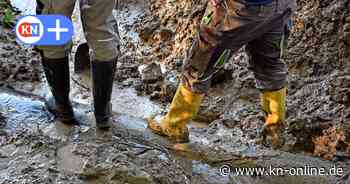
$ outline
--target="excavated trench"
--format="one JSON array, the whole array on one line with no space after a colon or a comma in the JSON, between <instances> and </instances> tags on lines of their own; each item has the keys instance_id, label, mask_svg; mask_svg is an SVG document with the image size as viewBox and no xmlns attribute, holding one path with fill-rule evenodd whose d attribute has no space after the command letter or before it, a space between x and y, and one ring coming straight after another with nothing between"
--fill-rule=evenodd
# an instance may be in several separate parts
<instances>
[{"instance_id":1,"label":"excavated trench","mask_svg":"<svg viewBox=\"0 0 350 184\"><path fill-rule=\"evenodd\" d=\"M166 105L149 100L149 96L139 96L133 85L133 80L120 82L116 81L112 96L114 126L111 131L105 132L98 131L95 127L91 107L91 98L89 86L89 72L85 71L82 75L73 74L71 82L72 86L71 95L79 126L69 126L56 121L51 113L46 109L44 96L48 94L48 88L44 82L19 82L9 87L4 86L0 87L0 183L82 183L86 184L119 183L141 184L148 183L189 183L200 184L247 183L251 184L308 183L350 183L349 170L350 164L346 161L329 161L302 153L294 153L281 150L272 150L256 143L256 138L246 134L240 127L232 126L232 120L226 121L225 117L231 114L225 114L220 120L207 124L193 122L189 125L191 144L172 144L165 139L151 133L146 126L145 118L155 114L162 114ZM122 51L123 55L120 69L127 70L125 76L131 76L140 68L134 67L125 69L125 65L135 65L127 59L140 55L136 51L142 41L139 37L139 31L134 25L141 22L142 18L146 16L147 2L140 0L131 0L120 4L115 14L119 22L120 34L122 38ZM343 176L247 176L223 175L219 170L225 165L229 165L233 168L270 167L277 167L292 168L308 166L328 169L335 166L343 169ZM242 110L228 113L236 113L237 118L250 112L245 109L250 108L252 103L246 96L256 96L257 92L247 91L237 96L238 100L232 102L230 108ZM218 97L225 94L215 88L211 92L214 97L206 100L205 104L211 107L230 99ZM73 18L76 29L80 30L73 40L75 46L84 41L78 17L79 12L75 11ZM232 95L242 92L228 86ZM218 116L214 115L209 119L201 119L210 122ZM226 88L229 84L224 84L225 87L219 85L217 89ZM203 111L203 117L211 113ZM142 50L149 50L146 44Z\"/></svg>"}]
</instances>

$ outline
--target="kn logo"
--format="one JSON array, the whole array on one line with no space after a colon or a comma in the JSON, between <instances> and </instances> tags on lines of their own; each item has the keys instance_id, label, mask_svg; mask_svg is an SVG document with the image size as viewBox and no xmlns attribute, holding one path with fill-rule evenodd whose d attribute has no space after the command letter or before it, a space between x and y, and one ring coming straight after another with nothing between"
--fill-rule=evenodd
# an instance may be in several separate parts
<instances>
[{"instance_id":1,"label":"kn logo","mask_svg":"<svg viewBox=\"0 0 350 184\"><path fill-rule=\"evenodd\" d=\"M19 20L16 27L16 34L18 39L22 42L28 44L33 44L37 42L42 38L44 30L44 27L42 23L39 19L34 16L26 16Z\"/></svg>"},{"instance_id":2,"label":"kn logo","mask_svg":"<svg viewBox=\"0 0 350 184\"><path fill-rule=\"evenodd\" d=\"M19 34L24 37L39 37L41 36L40 33L41 30L38 30L41 28L40 23L31 23L25 22L20 25L19 26Z\"/></svg>"},{"instance_id":3,"label":"kn logo","mask_svg":"<svg viewBox=\"0 0 350 184\"><path fill-rule=\"evenodd\" d=\"M66 17L62 15L38 15L36 16L30 15L28 16L24 16L19 18L16 25L15 29L18 42L23 44L36 45L64 45L71 41L73 34L73 26L71 20Z\"/></svg>"}]
</instances>

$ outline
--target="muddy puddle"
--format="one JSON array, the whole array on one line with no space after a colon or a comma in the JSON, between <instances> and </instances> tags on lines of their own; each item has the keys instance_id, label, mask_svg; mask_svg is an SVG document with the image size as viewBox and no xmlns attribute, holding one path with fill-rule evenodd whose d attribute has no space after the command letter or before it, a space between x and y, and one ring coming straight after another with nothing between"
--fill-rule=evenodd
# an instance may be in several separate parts
<instances>
[{"instance_id":1,"label":"muddy puddle","mask_svg":"<svg viewBox=\"0 0 350 184\"><path fill-rule=\"evenodd\" d=\"M4 161L1 165L5 166L0 172L7 172L12 168L22 168L18 164L25 162L42 162L43 160L40 155L45 155L51 165L48 173L54 171L63 176L77 177L73 183L102 183L117 180L123 183L156 183L153 178L162 177L170 177L169 181L164 183L175 183L168 174L174 172L182 172L175 179L187 183L299 183L327 183L328 179L321 177L254 177L232 176L221 176L219 168L226 164L236 167L254 167L269 163L272 158L277 162L293 165L286 157L288 153L276 152L268 152L260 156L255 153L236 154L238 152L221 152L211 145L201 144L208 141L204 135L200 136L196 129L204 129L197 124L190 124L190 130L192 131L191 144L175 145L147 130L145 121L141 116L137 117L126 113L122 114L118 113L114 116L114 128L109 132L100 132L94 128L93 115L88 105L73 103L80 126L69 126L55 121L45 107L43 98L34 95L3 89L0 92L0 106L7 123L4 129L9 137L16 134L19 129L24 131L31 144L9 143L1 147L0 152L6 158L13 158L22 162L16 162ZM169 171L156 174L142 169L157 167L165 163L169 164ZM315 160L310 163L328 167L329 163ZM6 177L18 177L10 174L5 177L0 176L0 180L5 181ZM36 160L24 158L35 153ZM37 141L42 142L39 146L33 143ZM46 147L44 142L49 142Z\"/></svg>"},{"instance_id":2,"label":"muddy puddle","mask_svg":"<svg viewBox=\"0 0 350 184\"><path fill-rule=\"evenodd\" d=\"M167 149L172 145L165 140L151 133L147 130L145 121L133 113L128 115L117 113L114 119L115 126L112 132L107 133L98 131L94 128L93 115L86 105L74 103L74 108L81 108L76 111L77 118L80 123L79 126L74 127L54 121L52 116L45 107L44 99L38 96L9 90L3 88L0 92L0 109L2 109L3 115L6 119L6 126L2 128L7 132L8 136L14 135L19 130L27 132L41 132L48 139L52 139L57 141L57 150L56 156L50 159L55 160L58 172L80 175L95 175L99 178L97 172L88 165L92 156L99 160L97 152L91 153L90 147L96 150L99 146L114 145L113 140L116 140L115 144L122 144L127 145L127 149L131 149L130 155L136 153L141 155L147 152L147 150L159 150L156 155L160 163L163 159L169 161L170 157L182 167L185 167L185 171L189 173L200 173L208 175L208 180L212 180L213 174L221 178L220 181L227 181L218 183L228 183L228 179L223 178L218 175L218 170L200 161L199 157L191 156L197 160L187 159L173 151ZM15 146L16 153L21 149L24 154L33 148L22 146L19 148ZM116 152L106 154L118 154L121 150L113 150ZM95 183L90 178L88 183ZM120 143L121 138L124 142ZM107 165L104 169L108 170Z\"/></svg>"},{"instance_id":3,"label":"muddy puddle","mask_svg":"<svg viewBox=\"0 0 350 184\"><path fill-rule=\"evenodd\" d=\"M7 122L12 122L6 124L5 128L8 129L24 128L28 128L31 126L38 126L43 124L47 124L54 117L45 111L45 104L39 99L33 100L27 97L19 95L12 95L7 93L6 90L0 90L1 95L0 96L0 108L7 120Z\"/></svg>"}]
</instances>

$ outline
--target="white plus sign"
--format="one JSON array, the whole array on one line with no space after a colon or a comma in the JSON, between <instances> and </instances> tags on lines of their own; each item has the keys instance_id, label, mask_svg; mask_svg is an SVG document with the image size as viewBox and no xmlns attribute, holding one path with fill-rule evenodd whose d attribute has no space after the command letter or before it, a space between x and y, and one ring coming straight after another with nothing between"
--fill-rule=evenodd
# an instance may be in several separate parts
<instances>
[{"instance_id":1,"label":"white plus sign","mask_svg":"<svg viewBox=\"0 0 350 184\"><path fill-rule=\"evenodd\" d=\"M54 28L48 28L48 32L55 32L56 34L56 41L60 40L60 36L61 32L67 32L69 31L68 28L61 28L60 25L60 20L58 19L56 19L56 27Z\"/></svg>"}]
</instances>

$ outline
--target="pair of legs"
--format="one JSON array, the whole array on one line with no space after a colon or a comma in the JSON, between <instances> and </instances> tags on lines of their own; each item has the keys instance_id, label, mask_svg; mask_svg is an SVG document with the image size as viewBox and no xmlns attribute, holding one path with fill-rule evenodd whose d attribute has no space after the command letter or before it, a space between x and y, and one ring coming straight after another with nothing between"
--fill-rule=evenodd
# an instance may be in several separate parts
<instances>
[{"instance_id":1,"label":"pair of legs","mask_svg":"<svg viewBox=\"0 0 350 184\"><path fill-rule=\"evenodd\" d=\"M91 65L93 88L94 106L94 110L96 121L96 125L101 128L107 128L110 126L111 106L110 102L114 76L119 49L119 40L117 27L117 23L112 13L116 0L80 0L80 9L83 28L89 47L93 50L91 57ZM68 56L71 50L71 43L60 46L43 46L39 47L42 57L42 64L44 68L45 75L51 90L53 96L48 101L47 107L62 121L68 123L74 122L74 115L71 103L69 99L70 85L69 64L69 60ZM76 1L72 0L39 0L38 3L39 12L42 14L60 14L71 18L75 5Z\"/></svg>"},{"instance_id":2,"label":"pair of legs","mask_svg":"<svg viewBox=\"0 0 350 184\"><path fill-rule=\"evenodd\" d=\"M152 120L149 121L149 127L156 133L167 136L175 140L175 142L188 142L188 131L186 125L196 114L204 94L209 90L213 75L220 69L224 63L222 59L228 50L236 51L245 45L250 57L250 66L255 75L257 88L262 91L261 100L263 110L267 113L266 117L265 126L266 132L275 137L278 145L278 139L276 131L283 123L285 115L285 102L287 69L285 63L281 60L285 39L285 29L292 12L292 2L287 0L275 0L270 4L255 6L249 6L237 0L223 0L219 6L213 4L209 1L205 16L199 30L197 37L189 51L184 62L184 67L181 84L174 98L169 111L159 124ZM289 6L286 2L291 2Z\"/></svg>"}]
</instances>

